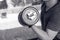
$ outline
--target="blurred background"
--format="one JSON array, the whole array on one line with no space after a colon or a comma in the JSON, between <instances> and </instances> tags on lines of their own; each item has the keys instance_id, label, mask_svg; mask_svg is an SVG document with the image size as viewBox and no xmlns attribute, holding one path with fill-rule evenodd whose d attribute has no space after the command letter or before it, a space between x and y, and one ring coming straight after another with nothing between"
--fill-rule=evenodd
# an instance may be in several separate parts
<instances>
[{"instance_id":1,"label":"blurred background","mask_svg":"<svg viewBox=\"0 0 60 40\"><path fill-rule=\"evenodd\" d=\"M0 0L0 28L1 30L14 28L23 26L18 22L18 16L21 11L25 8L29 6L32 6L36 8L39 12L40 14L41 8L41 3L40 5L41 1L42 0ZM39 21L37 25L40 25Z\"/></svg>"},{"instance_id":2,"label":"blurred background","mask_svg":"<svg viewBox=\"0 0 60 40\"><path fill-rule=\"evenodd\" d=\"M21 11L25 8L29 6L32 6L36 8L39 12L40 14L41 10L41 3L40 5L41 1L42 0L0 0L0 33L1 35L0 36L3 38L0 38L0 40L4 39L5 40L6 37L6 40L17 40L14 38L18 37L18 40L23 40L20 38L23 38L25 40L25 38L27 39L31 39L35 38L33 39L37 38L37 36L34 31L31 30L33 29L27 28L25 28L27 27L23 28L24 26L19 23L18 20L18 16ZM36 24L36 25L41 26L41 21L38 21ZM1 32L1 30L2 30L2 31Z\"/></svg>"}]
</instances>

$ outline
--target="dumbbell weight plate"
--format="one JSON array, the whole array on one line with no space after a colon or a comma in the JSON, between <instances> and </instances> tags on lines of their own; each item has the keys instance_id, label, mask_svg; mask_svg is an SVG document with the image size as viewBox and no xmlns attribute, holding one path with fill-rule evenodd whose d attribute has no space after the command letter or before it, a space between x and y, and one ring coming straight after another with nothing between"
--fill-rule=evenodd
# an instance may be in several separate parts
<instances>
[{"instance_id":1,"label":"dumbbell weight plate","mask_svg":"<svg viewBox=\"0 0 60 40\"><path fill-rule=\"evenodd\" d=\"M25 24L26 23L28 25L34 25L36 22L37 24L37 22L39 19L39 13L37 9L33 7L30 6L30 7L25 8L22 13L22 18Z\"/></svg>"}]
</instances>

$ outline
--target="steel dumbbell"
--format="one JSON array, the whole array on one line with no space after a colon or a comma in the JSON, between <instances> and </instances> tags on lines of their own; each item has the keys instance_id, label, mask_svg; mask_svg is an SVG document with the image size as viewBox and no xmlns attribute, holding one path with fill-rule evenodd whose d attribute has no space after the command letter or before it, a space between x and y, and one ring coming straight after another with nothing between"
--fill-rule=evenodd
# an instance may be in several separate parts
<instances>
[{"instance_id":1,"label":"steel dumbbell","mask_svg":"<svg viewBox=\"0 0 60 40\"><path fill-rule=\"evenodd\" d=\"M39 13L37 9L33 7L29 6L30 7L26 7L23 11L19 13L18 18L20 24L25 25L31 26L38 22L39 18Z\"/></svg>"}]
</instances>

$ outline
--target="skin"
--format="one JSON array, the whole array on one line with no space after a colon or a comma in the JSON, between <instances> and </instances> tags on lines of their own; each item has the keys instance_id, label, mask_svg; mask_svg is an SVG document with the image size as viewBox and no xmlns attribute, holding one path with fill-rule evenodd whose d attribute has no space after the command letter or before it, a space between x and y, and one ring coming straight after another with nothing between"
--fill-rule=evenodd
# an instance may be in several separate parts
<instances>
[{"instance_id":1,"label":"skin","mask_svg":"<svg viewBox=\"0 0 60 40\"><path fill-rule=\"evenodd\" d=\"M59 31L54 31L50 29L47 28L46 30L48 31L43 31L43 30L38 28L38 27L34 25L31 27L33 31L37 34L40 39L45 40L53 40L57 34L58 32ZM47 6L46 10L47 10L56 4L58 0L42 0L45 1L46 6Z\"/></svg>"},{"instance_id":2,"label":"skin","mask_svg":"<svg viewBox=\"0 0 60 40\"><path fill-rule=\"evenodd\" d=\"M42 0L45 1L46 7L46 11L56 4L58 0Z\"/></svg>"}]
</instances>

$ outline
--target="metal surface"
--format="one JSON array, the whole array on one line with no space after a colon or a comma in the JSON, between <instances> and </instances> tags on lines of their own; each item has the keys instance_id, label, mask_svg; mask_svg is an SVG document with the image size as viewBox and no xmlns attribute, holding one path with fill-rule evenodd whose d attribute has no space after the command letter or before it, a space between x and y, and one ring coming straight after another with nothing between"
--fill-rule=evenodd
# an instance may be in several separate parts
<instances>
[{"instance_id":1,"label":"metal surface","mask_svg":"<svg viewBox=\"0 0 60 40\"><path fill-rule=\"evenodd\" d=\"M21 24L33 25L38 22L39 18L39 13L37 9L33 7L29 6L30 7L26 7L22 12L21 14L20 12L19 19L21 21L18 21L23 23Z\"/></svg>"}]
</instances>

